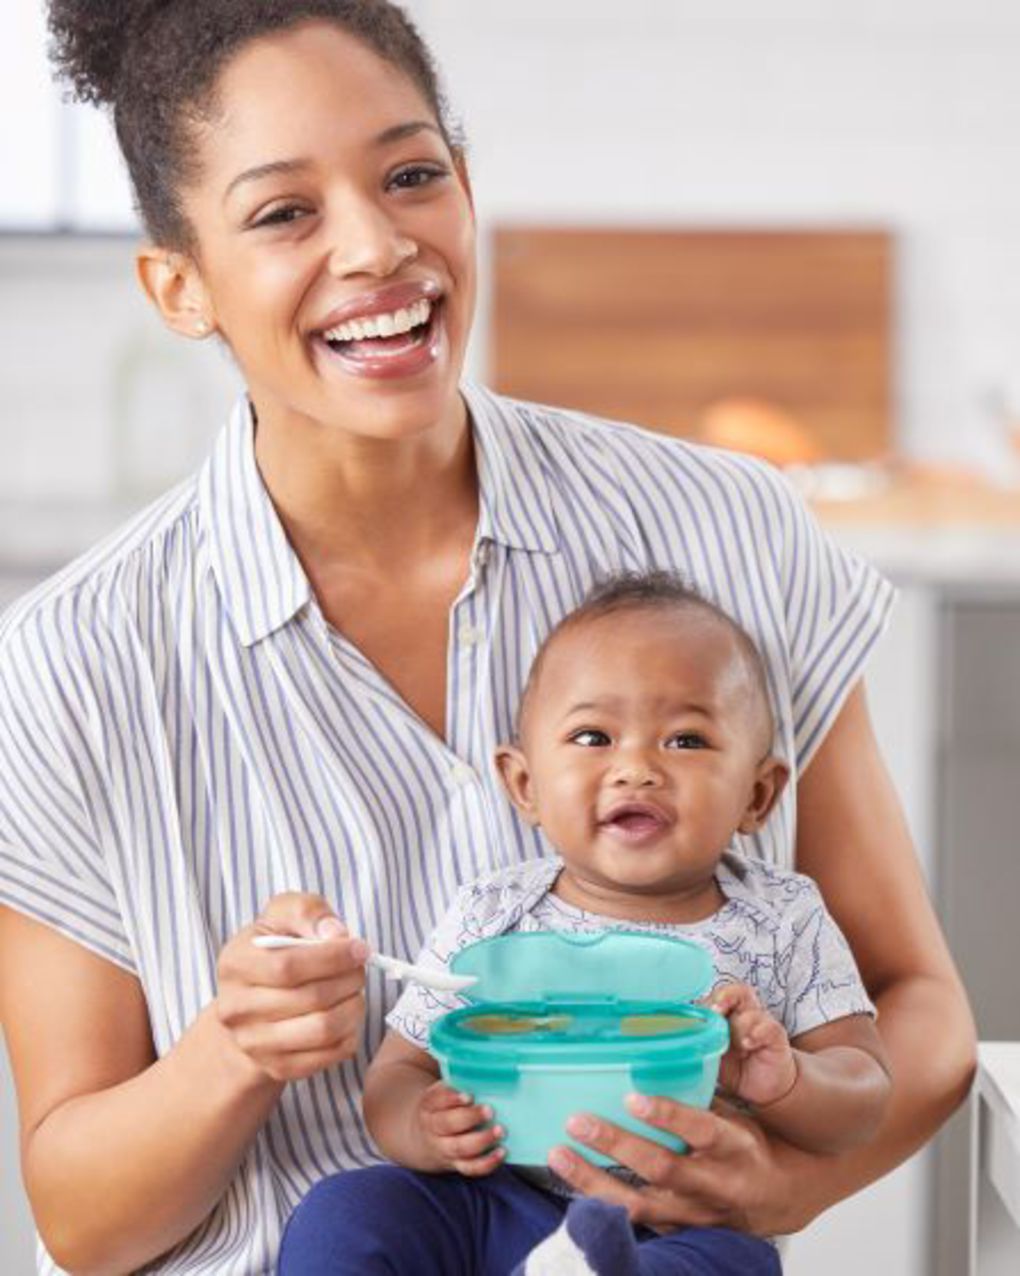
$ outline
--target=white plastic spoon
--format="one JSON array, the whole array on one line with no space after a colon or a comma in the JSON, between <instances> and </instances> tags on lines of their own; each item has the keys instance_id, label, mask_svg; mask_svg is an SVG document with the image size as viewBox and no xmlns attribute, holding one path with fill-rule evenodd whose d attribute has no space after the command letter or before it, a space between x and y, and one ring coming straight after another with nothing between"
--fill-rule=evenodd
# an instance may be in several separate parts
<instances>
[{"instance_id":1,"label":"white plastic spoon","mask_svg":"<svg viewBox=\"0 0 1020 1276\"><path fill-rule=\"evenodd\" d=\"M367 963L383 971L388 978L415 982L436 991L459 992L477 983L477 976L460 976L419 966L388 955L373 952L368 956ZM255 936L253 940L255 946L265 949L281 949L294 947L315 946L328 941L316 938L269 934Z\"/></svg>"}]
</instances>

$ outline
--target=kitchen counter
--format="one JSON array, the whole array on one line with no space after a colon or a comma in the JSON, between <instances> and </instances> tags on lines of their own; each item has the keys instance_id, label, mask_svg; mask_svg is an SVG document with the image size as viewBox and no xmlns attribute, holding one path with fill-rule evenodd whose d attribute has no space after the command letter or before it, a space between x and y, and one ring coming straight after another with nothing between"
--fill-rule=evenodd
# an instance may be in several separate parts
<instances>
[{"instance_id":1,"label":"kitchen counter","mask_svg":"<svg viewBox=\"0 0 1020 1276\"><path fill-rule=\"evenodd\" d=\"M811 500L811 505L820 520L840 543L869 559L898 583L926 585L958 591L1020 588L1020 488L996 488L959 474L933 478L897 478L881 484L868 495L848 500ZM58 569L122 523L146 502L145 496L85 503L0 501L0 577L8 582L7 592L21 580L24 586Z\"/></svg>"},{"instance_id":2,"label":"kitchen counter","mask_svg":"<svg viewBox=\"0 0 1020 1276\"><path fill-rule=\"evenodd\" d=\"M1020 1042L981 1042L978 1073L971 1100L971 1156L970 1175L971 1243L967 1276L1010 1276L1020 1269Z\"/></svg>"},{"instance_id":3,"label":"kitchen counter","mask_svg":"<svg viewBox=\"0 0 1020 1276\"><path fill-rule=\"evenodd\" d=\"M995 487L965 475L946 475L936 478L895 478L869 495L849 500L815 500L811 503L821 523L843 544L876 563L884 572L901 583L927 584L961 589L1020 586L1020 488Z\"/></svg>"}]
</instances>

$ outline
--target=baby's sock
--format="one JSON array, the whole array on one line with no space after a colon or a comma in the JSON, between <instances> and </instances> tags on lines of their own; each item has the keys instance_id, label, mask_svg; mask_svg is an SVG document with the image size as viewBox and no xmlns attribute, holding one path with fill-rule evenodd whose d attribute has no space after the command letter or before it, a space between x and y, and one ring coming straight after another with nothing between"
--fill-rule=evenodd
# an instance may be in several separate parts
<instances>
[{"instance_id":1,"label":"baby's sock","mask_svg":"<svg viewBox=\"0 0 1020 1276\"><path fill-rule=\"evenodd\" d=\"M637 1246L626 1210L622 1207L591 1198L579 1198L572 1201L561 1225L547 1239L540 1243L514 1271L511 1276L637 1276Z\"/></svg>"}]
</instances>

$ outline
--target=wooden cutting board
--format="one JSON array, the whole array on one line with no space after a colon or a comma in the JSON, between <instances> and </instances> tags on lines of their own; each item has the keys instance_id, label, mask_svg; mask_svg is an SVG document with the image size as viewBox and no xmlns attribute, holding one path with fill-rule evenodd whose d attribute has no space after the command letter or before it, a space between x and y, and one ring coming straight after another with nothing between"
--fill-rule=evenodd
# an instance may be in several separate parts
<instances>
[{"instance_id":1,"label":"wooden cutting board","mask_svg":"<svg viewBox=\"0 0 1020 1276\"><path fill-rule=\"evenodd\" d=\"M877 456L891 451L891 238L883 231L715 231L504 227L494 231L490 374L496 389L514 396L566 406L683 435L695 435L700 416L711 403L733 395L759 397L793 414L832 458L851 460Z\"/></svg>"}]
</instances>

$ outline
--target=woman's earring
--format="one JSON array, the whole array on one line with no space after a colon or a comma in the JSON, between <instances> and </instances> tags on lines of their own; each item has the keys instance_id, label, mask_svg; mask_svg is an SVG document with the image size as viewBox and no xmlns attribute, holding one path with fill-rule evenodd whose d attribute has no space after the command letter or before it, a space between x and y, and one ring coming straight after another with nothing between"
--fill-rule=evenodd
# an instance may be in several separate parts
<instances>
[{"instance_id":1,"label":"woman's earring","mask_svg":"<svg viewBox=\"0 0 1020 1276\"><path fill-rule=\"evenodd\" d=\"M209 335L210 327L209 322L202 317L195 322L194 328L196 335L203 336Z\"/></svg>"}]
</instances>

